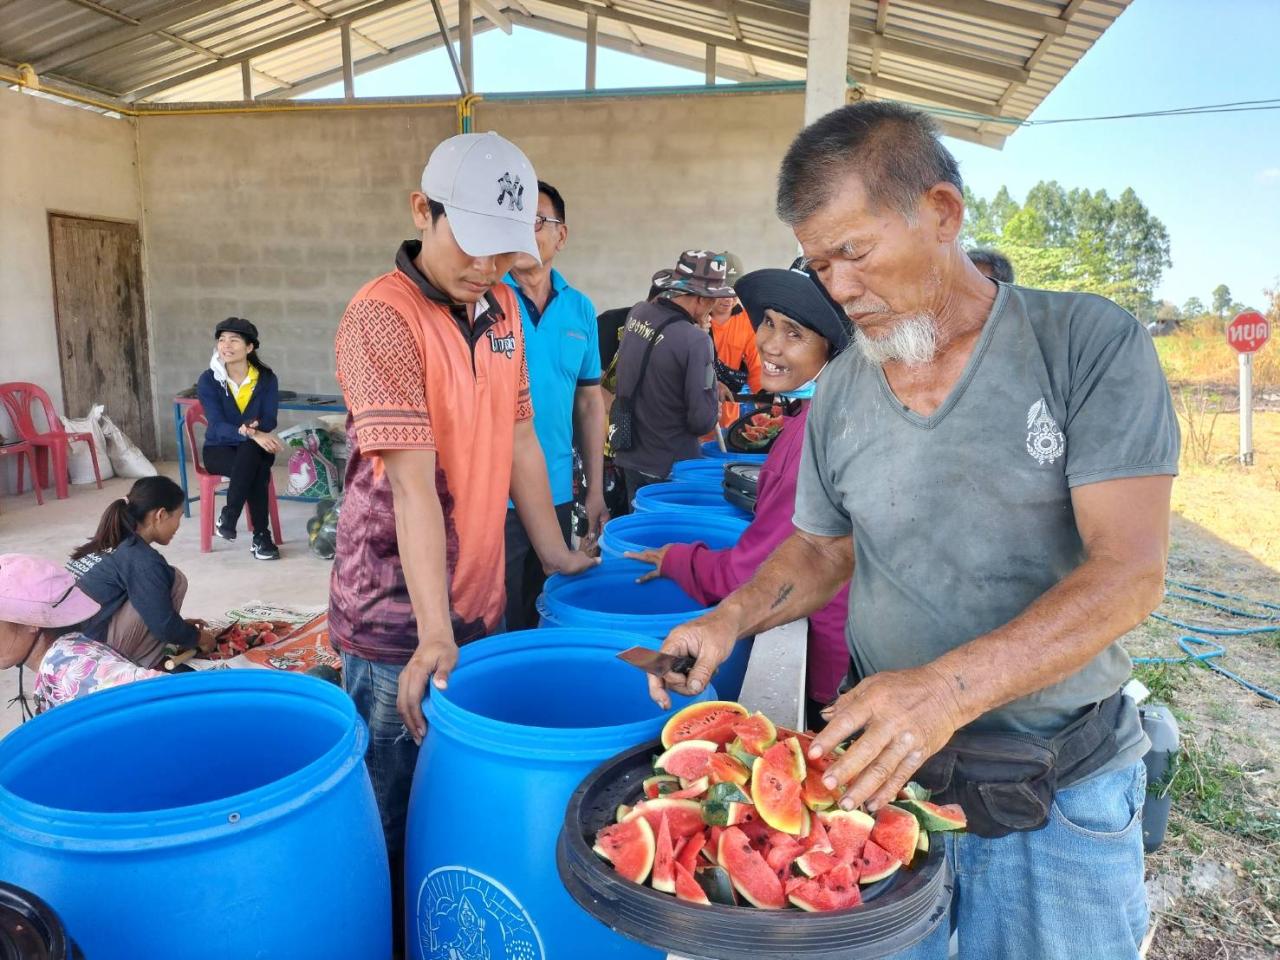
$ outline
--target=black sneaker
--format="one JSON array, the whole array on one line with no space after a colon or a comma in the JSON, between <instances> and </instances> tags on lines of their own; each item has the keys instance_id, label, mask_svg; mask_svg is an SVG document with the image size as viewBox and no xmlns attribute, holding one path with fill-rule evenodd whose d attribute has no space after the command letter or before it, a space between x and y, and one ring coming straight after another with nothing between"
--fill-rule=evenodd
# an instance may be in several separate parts
<instances>
[{"instance_id":1,"label":"black sneaker","mask_svg":"<svg viewBox=\"0 0 1280 960\"><path fill-rule=\"evenodd\" d=\"M235 541L237 536L236 527L234 519L230 517L228 508L224 507L219 513L214 532L220 538L229 541Z\"/></svg>"},{"instance_id":2,"label":"black sneaker","mask_svg":"<svg viewBox=\"0 0 1280 960\"><path fill-rule=\"evenodd\" d=\"M255 558L261 560L276 560L280 558L280 553L269 532L255 532L253 538L252 553Z\"/></svg>"}]
</instances>

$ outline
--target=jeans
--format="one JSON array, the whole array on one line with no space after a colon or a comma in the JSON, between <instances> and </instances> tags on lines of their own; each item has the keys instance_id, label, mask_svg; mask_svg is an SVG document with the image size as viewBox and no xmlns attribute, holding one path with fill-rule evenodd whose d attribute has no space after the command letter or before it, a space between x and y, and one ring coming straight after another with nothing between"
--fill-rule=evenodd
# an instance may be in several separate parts
<instances>
[{"instance_id":1,"label":"jeans","mask_svg":"<svg viewBox=\"0 0 1280 960\"><path fill-rule=\"evenodd\" d=\"M229 478L226 509L232 526L236 524L246 503L255 533L270 535L268 515L268 489L275 457L250 439L235 446L204 446L203 460L206 470Z\"/></svg>"},{"instance_id":2,"label":"jeans","mask_svg":"<svg viewBox=\"0 0 1280 960\"><path fill-rule=\"evenodd\" d=\"M514 508L508 508L505 524L505 541L506 629L511 631L536 628L538 624L536 601L547 578L541 563ZM566 545L570 545L573 505L571 501L554 506L556 517Z\"/></svg>"},{"instance_id":3,"label":"jeans","mask_svg":"<svg viewBox=\"0 0 1280 960\"><path fill-rule=\"evenodd\" d=\"M402 666L375 662L343 652L343 684L369 729L369 743L366 755L366 764L372 783L383 827L391 873L393 938L399 955L403 948L404 924L403 918L404 844L408 802L419 748L400 719L397 709L398 684Z\"/></svg>"},{"instance_id":4,"label":"jeans","mask_svg":"<svg viewBox=\"0 0 1280 960\"><path fill-rule=\"evenodd\" d=\"M664 482L664 478L654 476L629 468L623 468L626 491L626 501L630 510L637 492L644 487L652 484Z\"/></svg>"},{"instance_id":5,"label":"jeans","mask_svg":"<svg viewBox=\"0 0 1280 960\"><path fill-rule=\"evenodd\" d=\"M1146 788L1146 767L1140 762L1129 767L1105 773L1057 792L1046 827L993 840L947 833L947 854L956 877L950 924L957 930L960 960L1135 960L1149 920L1143 877L1142 812ZM950 927L944 922L925 941L892 956L892 960L947 960Z\"/></svg>"}]
</instances>

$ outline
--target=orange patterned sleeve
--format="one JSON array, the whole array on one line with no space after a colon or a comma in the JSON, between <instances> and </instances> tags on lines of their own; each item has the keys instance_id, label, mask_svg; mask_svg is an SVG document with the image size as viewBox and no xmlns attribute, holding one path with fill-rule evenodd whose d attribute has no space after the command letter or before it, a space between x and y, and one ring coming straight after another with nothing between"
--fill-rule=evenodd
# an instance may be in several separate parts
<instances>
[{"instance_id":1,"label":"orange patterned sleeve","mask_svg":"<svg viewBox=\"0 0 1280 960\"><path fill-rule=\"evenodd\" d=\"M418 349L405 318L386 302L358 298L349 305L339 326L336 341L337 376L351 417L361 451L368 453L383 450L435 450L436 446L427 399L424 373Z\"/></svg>"},{"instance_id":2,"label":"orange patterned sleeve","mask_svg":"<svg viewBox=\"0 0 1280 960\"><path fill-rule=\"evenodd\" d=\"M529 384L526 350L523 335L520 339L520 370L517 391L515 418L517 422L532 419L534 414ZM517 313L517 324L519 319Z\"/></svg>"}]
</instances>

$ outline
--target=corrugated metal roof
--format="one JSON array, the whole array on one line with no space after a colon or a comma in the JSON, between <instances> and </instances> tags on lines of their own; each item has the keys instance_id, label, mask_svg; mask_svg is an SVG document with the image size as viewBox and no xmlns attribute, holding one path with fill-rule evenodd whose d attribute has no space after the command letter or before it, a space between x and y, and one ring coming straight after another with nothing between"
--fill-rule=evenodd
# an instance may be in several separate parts
<instances>
[{"instance_id":1,"label":"corrugated metal roof","mask_svg":"<svg viewBox=\"0 0 1280 960\"><path fill-rule=\"evenodd\" d=\"M129 104L241 100L243 93L241 63L249 62L255 99L286 99L341 77L340 24L351 26L353 59L358 73L442 45L439 30L429 0L11 0L0 3L0 61L31 64L42 78L96 92ZM907 100L942 110L949 130L996 146L1016 127L986 117L1026 118L1120 14L1130 0L852 0L850 76L865 95ZM596 14L601 45L702 70L708 44L715 44L719 76L748 80L803 80L807 40L807 3L796 0L472 0L476 32L515 25L585 39L589 12ZM447 23L456 29L459 3L441 2Z\"/></svg>"}]
</instances>

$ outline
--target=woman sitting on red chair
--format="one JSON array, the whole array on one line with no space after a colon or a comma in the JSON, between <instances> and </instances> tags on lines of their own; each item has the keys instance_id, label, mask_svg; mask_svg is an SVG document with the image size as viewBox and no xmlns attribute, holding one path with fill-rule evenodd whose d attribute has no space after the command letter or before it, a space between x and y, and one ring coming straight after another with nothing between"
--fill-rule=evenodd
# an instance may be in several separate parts
<instances>
[{"instance_id":1,"label":"woman sitting on red chair","mask_svg":"<svg viewBox=\"0 0 1280 960\"><path fill-rule=\"evenodd\" d=\"M215 327L216 348L208 368L197 381L197 393L208 421L202 458L206 469L230 478L226 505L220 513L214 530L220 538L234 542L239 516L247 502L253 530L252 552L255 559L275 560L281 556L270 532L268 517L268 488L275 456L284 446L273 432L278 421L278 378L258 357L258 329L246 319L231 316Z\"/></svg>"}]
</instances>

